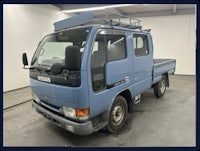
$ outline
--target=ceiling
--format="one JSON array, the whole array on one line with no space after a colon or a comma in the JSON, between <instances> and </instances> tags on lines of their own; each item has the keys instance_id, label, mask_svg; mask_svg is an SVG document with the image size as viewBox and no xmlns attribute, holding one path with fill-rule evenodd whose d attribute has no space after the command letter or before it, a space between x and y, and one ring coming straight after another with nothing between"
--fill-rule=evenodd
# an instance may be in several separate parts
<instances>
[{"instance_id":1,"label":"ceiling","mask_svg":"<svg viewBox=\"0 0 200 151\"><path fill-rule=\"evenodd\" d=\"M128 4L128 6L120 6L112 8L107 8L103 10L99 10L95 11L94 15L97 17L99 17L105 15L105 11L113 12L118 14L125 15L132 17L141 17L156 16L173 15L178 14L176 15L193 14L195 13L195 4ZM112 4L55 4L53 5L57 7L62 11L76 9L88 8L95 7L109 6ZM79 12L68 13L66 14L72 16L81 13L80 10Z\"/></svg>"}]
</instances>

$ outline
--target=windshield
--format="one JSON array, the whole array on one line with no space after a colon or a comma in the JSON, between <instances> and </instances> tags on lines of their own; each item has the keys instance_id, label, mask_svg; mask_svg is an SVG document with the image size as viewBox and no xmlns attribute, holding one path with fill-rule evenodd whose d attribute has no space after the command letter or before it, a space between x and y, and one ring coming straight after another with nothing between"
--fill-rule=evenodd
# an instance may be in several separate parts
<instances>
[{"instance_id":1,"label":"windshield","mask_svg":"<svg viewBox=\"0 0 200 151\"><path fill-rule=\"evenodd\" d=\"M72 29L55 33L52 34L47 36L43 39L39 45L33 58L31 62L31 66L40 66L51 67L53 64L58 63L64 66L65 68L65 49L69 46L77 46L80 48L81 54L82 55L83 55L84 49L85 44L89 33L91 28L89 27L85 28L82 28Z\"/></svg>"}]
</instances>

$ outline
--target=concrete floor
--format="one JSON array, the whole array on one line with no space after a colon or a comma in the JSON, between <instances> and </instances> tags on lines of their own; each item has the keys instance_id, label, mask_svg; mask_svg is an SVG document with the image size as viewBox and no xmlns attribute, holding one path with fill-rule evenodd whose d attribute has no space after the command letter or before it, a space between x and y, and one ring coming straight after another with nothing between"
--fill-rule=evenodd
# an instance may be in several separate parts
<instances>
[{"instance_id":1,"label":"concrete floor","mask_svg":"<svg viewBox=\"0 0 200 151\"><path fill-rule=\"evenodd\" d=\"M143 94L141 103L135 106L135 112L130 114L123 129L117 134L109 134L102 130L87 136L78 136L66 131L63 129L49 122L31 108L31 102L27 102L23 104L4 110L3 115L4 120L3 125L4 126L3 133L3 145L6 146L133 146L131 147L140 146L195 146L196 142L196 125L195 121L196 109L196 81L195 76L181 76L175 75L170 77L170 88L168 88L164 97L160 99L154 97L152 88ZM9 101L9 99L6 100L4 95L4 100Z\"/></svg>"},{"instance_id":2,"label":"concrete floor","mask_svg":"<svg viewBox=\"0 0 200 151\"><path fill-rule=\"evenodd\" d=\"M26 100L30 100L32 99L31 92L30 94L31 90L31 88L30 87L26 87L24 88L23 88L13 91L6 92L3 94L4 98L3 105L3 109L6 109L16 105L17 104L18 104L28 101Z\"/></svg>"}]
</instances>

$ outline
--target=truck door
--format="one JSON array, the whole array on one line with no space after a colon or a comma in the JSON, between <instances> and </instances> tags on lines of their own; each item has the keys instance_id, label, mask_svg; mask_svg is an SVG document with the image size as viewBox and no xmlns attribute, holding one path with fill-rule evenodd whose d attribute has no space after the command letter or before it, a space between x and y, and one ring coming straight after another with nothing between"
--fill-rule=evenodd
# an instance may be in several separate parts
<instances>
[{"instance_id":1,"label":"truck door","mask_svg":"<svg viewBox=\"0 0 200 151\"><path fill-rule=\"evenodd\" d=\"M126 77L130 77L130 59L128 59L128 55L126 52L126 38L127 38L124 31L117 30L111 29L99 29L96 33L93 44L91 54L90 68L91 74L91 79L88 81L92 84L89 86L91 89L89 93L90 97L90 108L91 114L95 112L95 114L107 110L114 96L118 92L117 89L120 84L122 85L125 80Z\"/></svg>"},{"instance_id":2,"label":"truck door","mask_svg":"<svg viewBox=\"0 0 200 151\"><path fill-rule=\"evenodd\" d=\"M149 35L147 34L134 33L133 36L133 75L132 80L133 78L133 95L136 95L141 93L147 89L151 87L152 83L152 79L153 61L152 48L150 44L151 44L151 39Z\"/></svg>"}]
</instances>

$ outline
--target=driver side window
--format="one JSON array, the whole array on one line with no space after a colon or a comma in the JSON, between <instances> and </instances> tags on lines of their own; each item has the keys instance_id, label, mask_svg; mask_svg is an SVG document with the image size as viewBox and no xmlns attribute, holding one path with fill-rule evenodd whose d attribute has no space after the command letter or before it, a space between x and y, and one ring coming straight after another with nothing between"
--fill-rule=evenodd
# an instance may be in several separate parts
<instances>
[{"instance_id":1,"label":"driver side window","mask_svg":"<svg viewBox=\"0 0 200 151\"><path fill-rule=\"evenodd\" d=\"M104 89L105 87L105 72L106 54L106 44L104 35L97 35L93 46L91 60L91 73L93 89L94 91L98 91Z\"/></svg>"},{"instance_id":2,"label":"driver side window","mask_svg":"<svg viewBox=\"0 0 200 151\"><path fill-rule=\"evenodd\" d=\"M106 62L109 62L117 60L125 59L126 57L126 53L125 36L123 35L118 34L114 34L110 33L112 34L97 34L93 46L91 60L91 74L93 90L95 91L99 91L104 89L106 88L105 71L105 66Z\"/></svg>"}]
</instances>

